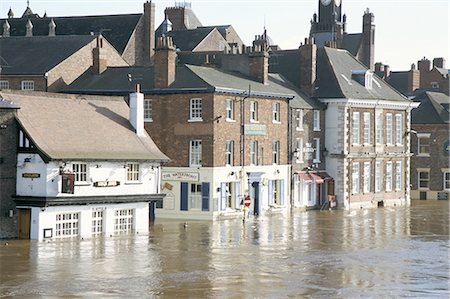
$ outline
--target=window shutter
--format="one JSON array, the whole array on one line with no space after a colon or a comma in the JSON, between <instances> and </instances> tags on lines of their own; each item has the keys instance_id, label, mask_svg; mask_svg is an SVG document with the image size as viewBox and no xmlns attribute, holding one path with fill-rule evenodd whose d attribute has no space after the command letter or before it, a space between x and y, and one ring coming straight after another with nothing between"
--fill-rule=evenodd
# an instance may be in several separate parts
<instances>
[{"instance_id":1,"label":"window shutter","mask_svg":"<svg viewBox=\"0 0 450 299\"><path fill-rule=\"evenodd\" d=\"M181 189L180 206L180 210L183 211L187 211L188 209L188 183L182 182L181 185Z\"/></svg>"},{"instance_id":2,"label":"window shutter","mask_svg":"<svg viewBox=\"0 0 450 299\"><path fill-rule=\"evenodd\" d=\"M222 210L222 211L226 209L226 183L221 183L220 192L220 210Z\"/></svg>"},{"instance_id":3,"label":"window shutter","mask_svg":"<svg viewBox=\"0 0 450 299\"><path fill-rule=\"evenodd\" d=\"M240 182L236 182L235 185L235 193L236 209L238 209L240 205L241 201L240 192Z\"/></svg>"},{"instance_id":4,"label":"window shutter","mask_svg":"<svg viewBox=\"0 0 450 299\"><path fill-rule=\"evenodd\" d=\"M284 180L280 180L280 202L283 207L285 203L284 196Z\"/></svg>"},{"instance_id":5,"label":"window shutter","mask_svg":"<svg viewBox=\"0 0 450 299\"><path fill-rule=\"evenodd\" d=\"M62 174L62 188L61 192L63 193L74 194L74 187L75 175L73 174Z\"/></svg>"},{"instance_id":6,"label":"window shutter","mask_svg":"<svg viewBox=\"0 0 450 299\"><path fill-rule=\"evenodd\" d=\"M268 182L268 203L270 207L273 203L273 182L274 181L270 180Z\"/></svg>"},{"instance_id":7,"label":"window shutter","mask_svg":"<svg viewBox=\"0 0 450 299\"><path fill-rule=\"evenodd\" d=\"M206 182L207 183L202 183L202 211L209 211L209 202L210 184Z\"/></svg>"}]
</instances>

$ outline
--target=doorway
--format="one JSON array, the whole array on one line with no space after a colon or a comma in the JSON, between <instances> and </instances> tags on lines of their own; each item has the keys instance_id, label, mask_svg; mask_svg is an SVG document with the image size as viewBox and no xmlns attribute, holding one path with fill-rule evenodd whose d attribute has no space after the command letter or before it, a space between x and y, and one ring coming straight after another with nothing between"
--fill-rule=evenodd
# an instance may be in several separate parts
<instances>
[{"instance_id":1,"label":"doorway","mask_svg":"<svg viewBox=\"0 0 450 299\"><path fill-rule=\"evenodd\" d=\"M31 214L31 209L17 209L18 211L18 238L21 239L30 239L30 234Z\"/></svg>"},{"instance_id":2,"label":"doorway","mask_svg":"<svg viewBox=\"0 0 450 299\"><path fill-rule=\"evenodd\" d=\"M254 196L254 201L253 206L254 210L253 212L255 216L259 215L260 203L259 204L260 198L259 190L260 188L259 182L254 182L251 184L252 188L252 192Z\"/></svg>"}]
</instances>

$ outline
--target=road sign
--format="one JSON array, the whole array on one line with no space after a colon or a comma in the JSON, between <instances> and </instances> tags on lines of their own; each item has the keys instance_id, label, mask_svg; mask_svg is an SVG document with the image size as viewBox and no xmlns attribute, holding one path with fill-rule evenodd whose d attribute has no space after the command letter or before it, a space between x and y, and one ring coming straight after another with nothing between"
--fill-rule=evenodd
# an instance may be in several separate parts
<instances>
[{"instance_id":1,"label":"road sign","mask_svg":"<svg viewBox=\"0 0 450 299\"><path fill-rule=\"evenodd\" d=\"M246 196L244 200L244 204L247 208L248 207L251 205L251 200L250 196Z\"/></svg>"}]
</instances>

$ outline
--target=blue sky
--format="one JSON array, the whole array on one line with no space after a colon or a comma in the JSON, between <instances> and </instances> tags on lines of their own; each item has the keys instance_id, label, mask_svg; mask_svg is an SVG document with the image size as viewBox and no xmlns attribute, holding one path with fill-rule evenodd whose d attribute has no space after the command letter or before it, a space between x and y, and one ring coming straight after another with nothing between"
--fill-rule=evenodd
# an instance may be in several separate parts
<instances>
[{"instance_id":1,"label":"blue sky","mask_svg":"<svg viewBox=\"0 0 450 299\"><path fill-rule=\"evenodd\" d=\"M416 63L424 56L431 60L435 57L444 57L447 62L446 67L450 68L450 0L342 0L343 10L347 15L347 32L352 33L362 31L362 16L367 7L375 14L376 35L375 61L380 61L391 66L391 70L406 70L410 68L411 63ZM256 34L261 34L265 25L271 38L283 49L297 48L309 33L311 16L318 10L318 0L198 0L191 0L192 8L203 25L209 25L232 24L246 44L250 44ZM34 12L42 16L46 12L50 16L88 15L105 14L142 13L144 0L30 0L30 6ZM17 17L21 15L26 7L26 0L0 0L0 17L5 18L10 6ZM156 27L162 21L164 8L175 5L175 1L155 0L156 8Z\"/></svg>"}]
</instances>

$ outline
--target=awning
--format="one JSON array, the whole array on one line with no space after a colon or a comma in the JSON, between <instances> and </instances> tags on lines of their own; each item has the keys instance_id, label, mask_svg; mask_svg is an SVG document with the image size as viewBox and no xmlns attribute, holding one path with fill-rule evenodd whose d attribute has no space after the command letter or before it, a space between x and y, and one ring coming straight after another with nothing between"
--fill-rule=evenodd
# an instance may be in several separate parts
<instances>
[{"instance_id":1,"label":"awning","mask_svg":"<svg viewBox=\"0 0 450 299\"><path fill-rule=\"evenodd\" d=\"M324 181L318 174L314 173L309 173L309 174L312 178L317 184L322 184Z\"/></svg>"},{"instance_id":2,"label":"awning","mask_svg":"<svg viewBox=\"0 0 450 299\"><path fill-rule=\"evenodd\" d=\"M312 182L312 179L309 174L305 173L297 173L301 180L305 182Z\"/></svg>"},{"instance_id":3,"label":"awning","mask_svg":"<svg viewBox=\"0 0 450 299\"><path fill-rule=\"evenodd\" d=\"M333 179L328 173L324 172L320 172L318 173L317 173L322 179L326 181L330 180L334 180Z\"/></svg>"}]
</instances>

